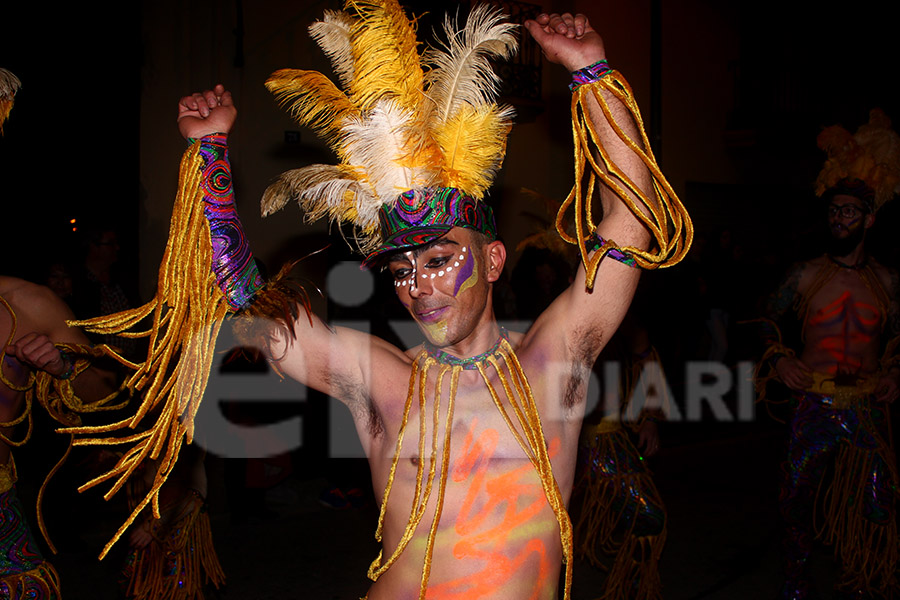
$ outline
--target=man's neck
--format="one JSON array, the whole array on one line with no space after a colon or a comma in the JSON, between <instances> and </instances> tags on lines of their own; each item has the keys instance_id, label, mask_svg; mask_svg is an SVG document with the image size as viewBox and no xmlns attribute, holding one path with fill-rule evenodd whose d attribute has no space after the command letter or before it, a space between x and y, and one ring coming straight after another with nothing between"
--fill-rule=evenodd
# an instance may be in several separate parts
<instances>
[{"instance_id":1,"label":"man's neck","mask_svg":"<svg viewBox=\"0 0 900 600\"><path fill-rule=\"evenodd\" d=\"M458 359L467 359L481 355L495 347L501 336L501 330L491 311L487 318L477 325L470 335L456 343L435 349Z\"/></svg>"},{"instance_id":2,"label":"man's neck","mask_svg":"<svg viewBox=\"0 0 900 600\"><path fill-rule=\"evenodd\" d=\"M833 254L829 254L829 257L840 266L847 268L859 268L865 265L867 260L867 256L863 245L861 242L848 254L841 256L837 256Z\"/></svg>"}]
</instances>

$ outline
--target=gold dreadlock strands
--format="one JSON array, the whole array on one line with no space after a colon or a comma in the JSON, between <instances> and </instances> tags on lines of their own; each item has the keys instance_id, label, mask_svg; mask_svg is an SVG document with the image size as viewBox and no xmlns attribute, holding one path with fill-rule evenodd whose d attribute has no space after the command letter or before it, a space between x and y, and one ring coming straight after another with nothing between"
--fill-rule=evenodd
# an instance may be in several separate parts
<instances>
[{"instance_id":1,"label":"gold dreadlock strands","mask_svg":"<svg viewBox=\"0 0 900 600\"><path fill-rule=\"evenodd\" d=\"M105 333L143 335L148 338L147 360L125 381L128 390L142 392L142 401L133 417L111 425L62 429L61 431L78 435L108 434L128 428L135 429L149 415L156 413L156 419L145 434L128 435L110 439L76 440L75 445L134 444L111 470L81 486L81 491L112 478L117 479L104 497L108 499L117 493L144 459L160 459L160 467L147 494L101 552L101 560L144 508L150 503L155 517L159 518L159 490L173 468L183 441L191 444L193 436L193 419L207 384L214 353L214 342L229 308L211 270L210 237L209 227L203 215L201 143L197 142L182 157L179 179L179 189L170 225L170 233L159 274L157 295L151 302L135 310L109 317L69 323ZM152 313L152 326L146 332L124 331ZM111 349L108 353L124 364L125 359Z\"/></svg>"},{"instance_id":2,"label":"gold dreadlock strands","mask_svg":"<svg viewBox=\"0 0 900 600\"><path fill-rule=\"evenodd\" d=\"M441 472L434 516L426 544L426 550L419 600L425 600L428 583L432 564L433 552L444 501L450 460L451 444L451 438L455 399L458 386L458 382L462 367L458 365L452 367L450 387L447 408L446 425L444 431L444 440L441 463ZM436 389L436 400L442 388L441 378L451 367L445 365L442 369ZM434 420L435 428L435 441L437 437L438 411L436 407Z\"/></svg>"},{"instance_id":3,"label":"gold dreadlock strands","mask_svg":"<svg viewBox=\"0 0 900 600\"><path fill-rule=\"evenodd\" d=\"M564 240L578 246L587 272L587 288L592 289L600 262L610 250L618 249L632 256L640 268L651 269L669 267L679 262L687 254L693 237L693 226L686 210L660 170L652 154L641 116L628 83L619 73L612 71L598 81L580 86L574 91L571 106L575 144L575 185L559 210L556 222L557 231ZM609 239L602 249L591 257L587 245L596 227L592 213L591 203L597 181L619 198L651 233L657 249L650 251L628 246L621 247ZM590 98L595 100L616 135L646 166L652 178L652 199L617 167L600 141L600 137L587 114ZM640 140L636 141L623 131L612 112L604 92L621 102L633 118L640 133ZM576 230L574 236L567 233L565 224L568 220L564 214L574 205ZM586 165L591 166L586 182L584 180ZM595 160L594 151L599 157L602 165Z\"/></svg>"}]
</instances>

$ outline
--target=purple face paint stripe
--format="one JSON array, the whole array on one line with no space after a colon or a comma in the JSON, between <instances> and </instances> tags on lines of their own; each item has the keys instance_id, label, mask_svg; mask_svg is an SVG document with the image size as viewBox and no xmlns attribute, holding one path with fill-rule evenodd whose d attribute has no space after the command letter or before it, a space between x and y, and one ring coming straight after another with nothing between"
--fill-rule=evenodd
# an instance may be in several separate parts
<instances>
[{"instance_id":1,"label":"purple face paint stripe","mask_svg":"<svg viewBox=\"0 0 900 600\"><path fill-rule=\"evenodd\" d=\"M473 273L475 261L473 257L467 255L465 262L461 266L454 285L454 297L458 294L461 286L465 283Z\"/></svg>"}]
</instances>

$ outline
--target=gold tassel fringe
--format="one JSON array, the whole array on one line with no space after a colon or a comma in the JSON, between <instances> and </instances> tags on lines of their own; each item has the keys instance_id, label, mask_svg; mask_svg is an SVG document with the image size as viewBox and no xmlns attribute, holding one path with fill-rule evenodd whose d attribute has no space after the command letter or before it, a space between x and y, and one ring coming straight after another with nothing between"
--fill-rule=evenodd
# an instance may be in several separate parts
<instances>
[{"instance_id":1,"label":"gold tassel fringe","mask_svg":"<svg viewBox=\"0 0 900 600\"><path fill-rule=\"evenodd\" d=\"M126 590L126 597L136 600L195 600L203 598L202 588L210 583L217 589L224 585L225 577L214 548L209 519L202 500L199 496L194 499L191 511L174 523L168 524L163 529L157 523L150 523L155 540L144 549L135 550L133 573Z\"/></svg>"},{"instance_id":2,"label":"gold tassel fringe","mask_svg":"<svg viewBox=\"0 0 900 600\"><path fill-rule=\"evenodd\" d=\"M824 494L824 520L817 533L818 537L826 544L833 545L835 557L841 566L842 574L841 586L857 590L883 591L895 589L898 584L896 577L896 567L900 561L900 548L896 521L893 514L896 497L890 498L891 505L888 509L892 514L887 524L879 525L866 518L862 513L864 502L863 495L871 469L873 457L880 452L887 452L893 457L893 449L883 444L880 449L862 449L850 444L844 444L837 452L833 482L826 490L824 484L820 486L818 495ZM892 469L887 475L895 485L898 481L896 470Z\"/></svg>"}]
</instances>

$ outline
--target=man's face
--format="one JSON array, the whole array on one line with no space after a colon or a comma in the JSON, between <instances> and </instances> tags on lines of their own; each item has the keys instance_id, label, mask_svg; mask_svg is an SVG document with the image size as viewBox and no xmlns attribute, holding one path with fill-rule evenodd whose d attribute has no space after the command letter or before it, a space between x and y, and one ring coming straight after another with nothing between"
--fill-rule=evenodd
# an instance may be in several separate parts
<instances>
[{"instance_id":1,"label":"man's face","mask_svg":"<svg viewBox=\"0 0 900 600\"><path fill-rule=\"evenodd\" d=\"M869 213L864 202L857 197L846 195L836 195L831 201L827 208L828 223L834 245L839 246L838 255L847 254L853 250L863 239L865 231L874 223L874 216Z\"/></svg>"},{"instance_id":2,"label":"man's face","mask_svg":"<svg viewBox=\"0 0 900 600\"><path fill-rule=\"evenodd\" d=\"M405 306L431 343L439 347L449 346L466 338L483 318L488 307L490 285L487 264L488 254L476 235L464 228L453 228L446 235L431 243L411 250L397 253L390 257L388 264L399 300Z\"/></svg>"}]
</instances>

